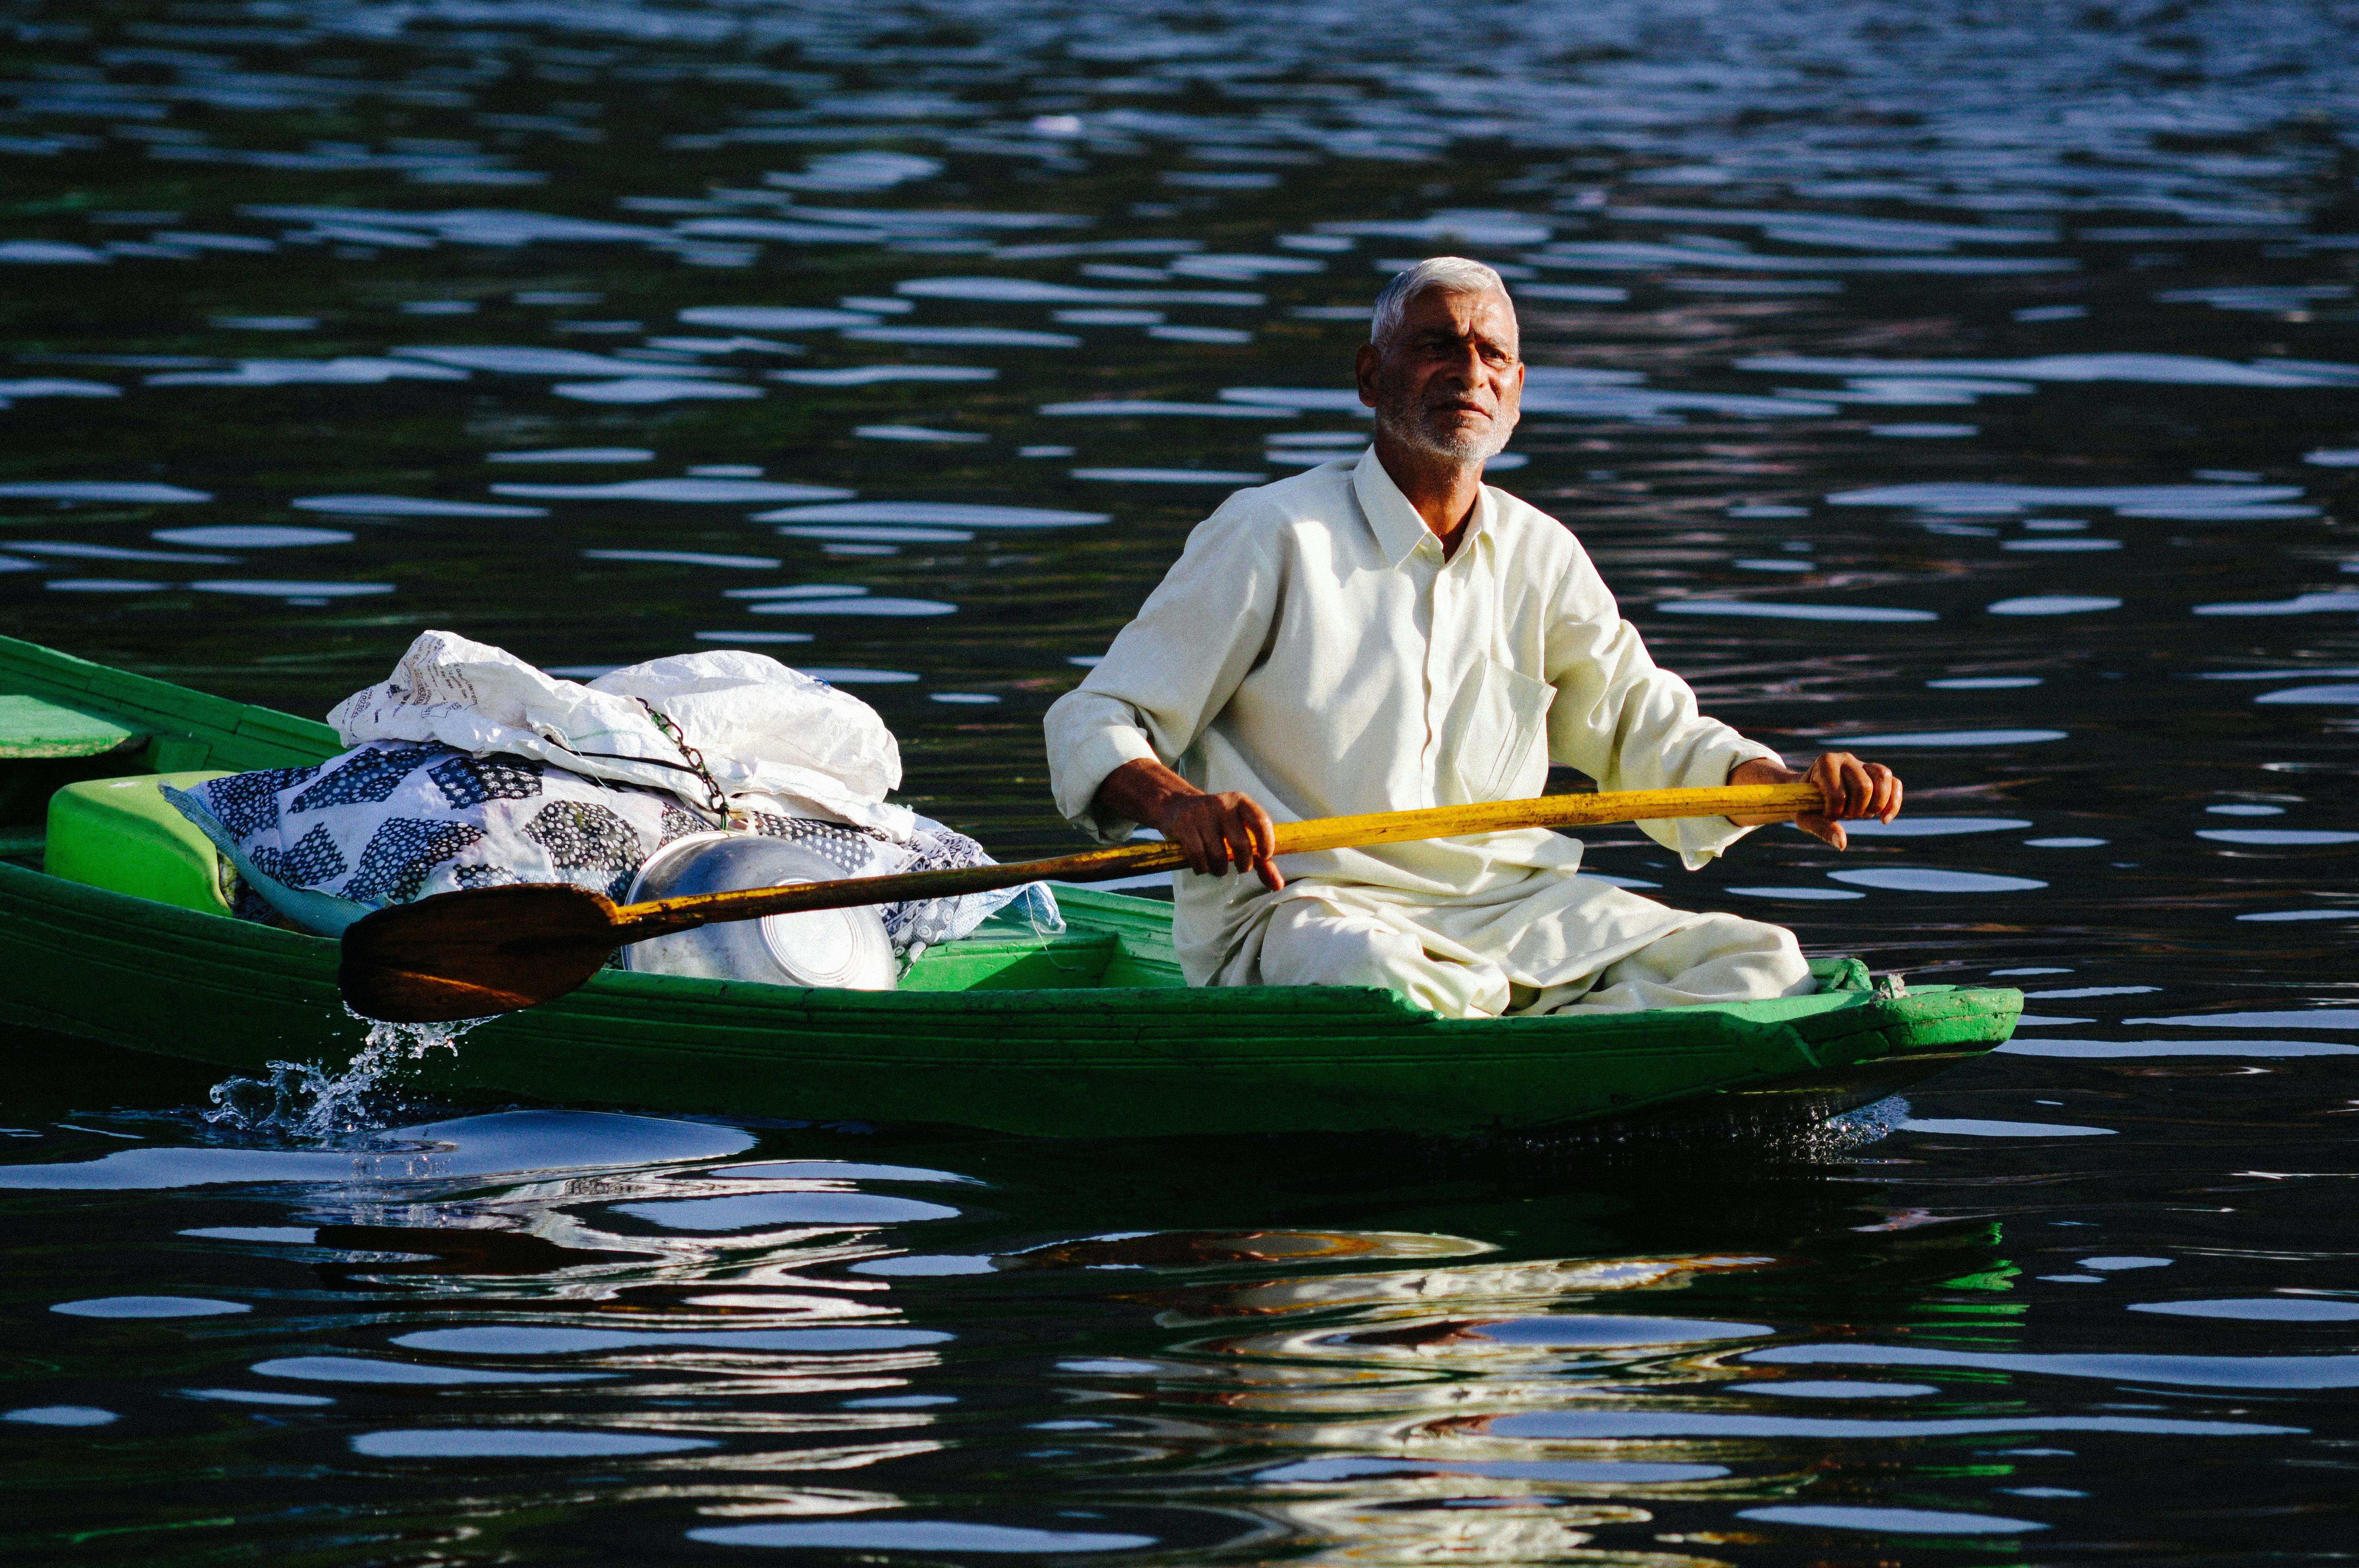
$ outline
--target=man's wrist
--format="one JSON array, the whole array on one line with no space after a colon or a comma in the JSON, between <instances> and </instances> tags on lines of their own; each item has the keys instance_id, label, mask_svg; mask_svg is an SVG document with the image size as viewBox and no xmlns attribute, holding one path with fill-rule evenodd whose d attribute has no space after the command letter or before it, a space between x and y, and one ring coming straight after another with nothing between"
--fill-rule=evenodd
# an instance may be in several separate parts
<instances>
[{"instance_id":1,"label":"man's wrist","mask_svg":"<svg viewBox=\"0 0 2359 1568\"><path fill-rule=\"evenodd\" d=\"M1726 780L1729 784L1778 784L1794 782L1808 776L1784 765L1781 760L1769 757L1753 757L1738 762L1730 768Z\"/></svg>"},{"instance_id":2,"label":"man's wrist","mask_svg":"<svg viewBox=\"0 0 2359 1568\"><path fill-rule=\"evenodd\" d=\"M1202 793L1153 759L1140 759L1127 762L1109 775L1100 785L1099 803L1120 816L1159 831L1166 831L1169 815L1178 805Z\"/></svg>"},{"instance_id":3,"label":"man's wrist","mask_svg":"<svg viewBox=\"0 0 2359 1568\"><path fill-rule=\"evenodd\" d=\"M1732 785L1751 785L1789 784L1805 780L1809 775L1786 767L1781 760L1772 757L1753 757L1736 763L1730 769L1726 782ZM1778 816L1761 816L1732 813L1725 818L1734 826L1745 829L1788 819Z\"/></svg>"}]
</instances>

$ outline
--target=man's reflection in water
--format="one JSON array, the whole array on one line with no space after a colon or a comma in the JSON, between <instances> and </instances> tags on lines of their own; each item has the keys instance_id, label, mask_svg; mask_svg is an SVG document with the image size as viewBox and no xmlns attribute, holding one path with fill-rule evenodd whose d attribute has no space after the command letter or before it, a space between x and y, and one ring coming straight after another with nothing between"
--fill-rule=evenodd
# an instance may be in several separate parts
<instances>
[{"instance_id":1,"label":"man's reflection in water","mask_svg":"<svg viewBox=\"0 0 2359 1568\"><path fill-rule=\"evenodd\" d=\"M1767 1334L1766 1326L1667 1314L1662 1295L1708 1275L1776 1268L1774 1256L1734 1253L1652 1258L1475 1261L1495 1246L1440 1234L1272 1230L1166 1233L1068 1244L1000 1260L1002 1268L1208 1271L1265 1264L1408 1262L1412 1266L1268 1278L1147 1283L1113 1293L1153 1311L1158 1327L1214 1332L1172 1341L1158 1359L1124 1362L1120 1382L1071 1391L1107 1415L1106 1399L1152 1403L1120 1425L1173 1456L1259 1451L1260 1460L1196 1474L1214 1490L1297 1542L1315 1543L1304 1561L1320 1563L1610 1562L1670 1566L1717 1561L1658 1549L1654 1508L1710 1491L1730 1470L1690 1452L1697 1444L1544 1444L1492 1435L1486 1424L1496 1414L1560 1407L1568 1399L1661 1401L1669 1387L1734 1379L1713 1354ZM1152 1394L1121 1385L1153 1376Z\"/></svg>"}]
</instances>

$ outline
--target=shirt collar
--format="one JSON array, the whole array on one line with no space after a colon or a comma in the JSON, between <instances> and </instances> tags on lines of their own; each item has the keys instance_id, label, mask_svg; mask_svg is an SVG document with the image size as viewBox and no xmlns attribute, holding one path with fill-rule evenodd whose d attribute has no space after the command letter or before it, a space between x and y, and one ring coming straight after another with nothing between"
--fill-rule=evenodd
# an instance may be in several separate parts
<instances>
[{"instance_id":1,"label":"shirt collar","mask_svg":"<svg viewBox=\"0 0 2359 1568\"><path fill-rule=\"evenodd\" d=\"M1373 444L1363 455L1351 475L1354 494L1388 563L1397 568L1424 539L1436 538L1378 460ZM1488 486L1480 489L1459 553L1488 535L1495 503Z\"/></svg>"}]
</instances>

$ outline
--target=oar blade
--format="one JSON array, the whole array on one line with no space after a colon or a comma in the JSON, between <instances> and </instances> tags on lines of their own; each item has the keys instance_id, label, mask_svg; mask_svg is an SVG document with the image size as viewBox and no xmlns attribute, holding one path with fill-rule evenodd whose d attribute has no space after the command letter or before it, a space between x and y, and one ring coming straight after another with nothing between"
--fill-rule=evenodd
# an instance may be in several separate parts
<instances>
[{"instance_id":1,"label":"oar blade","mask_svg":"<svg viewBox=\"0 0 2359 1568\"><path fill-rule=\"evenodd\" d=\"M573 990L599 971L618 941L614 904L602 894L566 884L519 884L449 893L375 911L346 928L338 982L346 1002L364 1017L401 1023L442 1022L485 1017L535 1006Z\"/></svg>"}]
</instances>

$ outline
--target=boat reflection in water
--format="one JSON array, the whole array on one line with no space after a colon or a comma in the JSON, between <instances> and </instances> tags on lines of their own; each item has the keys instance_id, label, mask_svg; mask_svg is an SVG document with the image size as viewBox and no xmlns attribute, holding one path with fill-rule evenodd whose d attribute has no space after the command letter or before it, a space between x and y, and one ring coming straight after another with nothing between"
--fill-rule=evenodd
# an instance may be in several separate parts
<instances>
[{"instance_id":1,"label":"boat reflection in water","mask_svg":"<svg viewBox=\"0 0 2359 1568\"><path fill-rule=\"evenodd\" d=\"M1239 1263L1410 1263L1408 1268L1149 1288L1123 1294L1181 1336L1159 1360L1092 1367L1093 1385L1070 1391L1108 1426L1154 1438L1167 1455L1249 1454L1195 1475L1209 1496L1229 1491L1309 1562L1571 1561L1607 1526L1621 1539L1656 1518L1649 1505L1708 1496L1732 1471L1674 1444L1538 1444L1488 1431L1492 1414L1558 1407L1602 1379L1728 1375L1689 1365L1693 1346L1768 1334L1761 1325L1609 1314L1622 1292L1679 1290L1701 1272L1769 1267L1767 1256L1471 1262L1498 1248L1463 1238L1410 1233L1279 1233L1144 1237L1052 1249L1066 1261L1093 1268L1216 1269ZM1245 1317L1255 1332L1206 1335ZM1151 1417L1125 1409L1145 1399Z\"/></svg>"},{"instance_id":2,"label":"boat reflection in water","mask_svg":"<svg viewBox=\"0 0 2359 1568\"><path fill-rule=\"evenodd\" d=\"M92 1402L32 1409L154 1423L176 1406L124 1392L159 1380L198 1410L268 1416L245 1440L278 1459L341 1452L343 1468L292 1482L256 1539L312 1540L309 1499L364 1487L382 1517L432 1537L540 1514L570 1491L543 1465L596 1460L600 1531L654 1552L667 1541L869 1551L1191 1552L1340 1562L1725 1561L1756 1535L1842 1529L1843 1488L1897 1471L1915 1512L1887 1529L1972 1533L2036 1528L1986 1495L2093 1444L2152 1465L2233 1465L2239 1444L2295 1436L2309 1418L2232 1402L2237 1386L2314 1387L2327 1362L2027 1355L2013 1223L1933 1213L1875 1184L1882 1170L1854 1148L1805 1161L1723 1145L1649 1145L1623 1163L1549 1172L1522 1153L1397 1141L1266 1139L1104 1145L723 1126L577 1112L498 1112L362 1137L342 1152L224 1146L159 1124L83 1160L0 1168L0 1182L54 1226L96 1192L148 1214L146 1278L159 1292L227 1263L267 1285L223 1295L84 1296L38 1316L24 1342ZM1110 1220L1252 1211L1289 1217L1254 1226L1108 1229ZM474 1477L456 1524L440 1476L463 1464ZM2166 1405L2124 1395L2162 1382Z\"/></svg>"}]
</instances>

